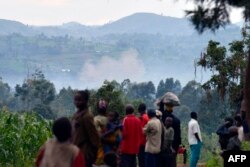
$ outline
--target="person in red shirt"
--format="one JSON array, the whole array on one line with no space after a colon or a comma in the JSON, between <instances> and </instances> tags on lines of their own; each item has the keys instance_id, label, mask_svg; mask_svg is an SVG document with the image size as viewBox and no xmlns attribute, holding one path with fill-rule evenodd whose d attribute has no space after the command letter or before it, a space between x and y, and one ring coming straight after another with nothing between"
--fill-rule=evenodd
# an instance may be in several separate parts
<instances>
[{"instance_id":1,"label":"person in red shirt","mask_svg":"<svg viewBox=\"0 0 250 167\"><path fill-rule=\"evenodd\" d=\"M145 153L146 137L142 130L141 133L140 147L138 157L139 167L144 167L145 165ZM138 111L140 115L139 119L140 119L141 124L142 128L143 129L146 124L148 123L149 119L148 115L146 113L146 104L142 103L138 106Z\"/></svg>"},{"instance_id":2,"label":"person in red shirt","mask_svg":"<svg viewBox=\"0 0 250 167\"><path fill-rule=\"evenodd\" d=\"M54 135L55 135L55 139L51 139L46 142L40 149L39 153L36 159L35 166L38 167L52 167L56 166L61 167L86 167L86 165L85 160L83 155L78 147L70 143L70 141L72 130L71 124L68 118L64 117L57 119L53 124L52 130Z\"/></svg>"},{"instance_id":3,"label":"person in red shirt","mask_svg":"<svg viewBox=\"0 0 250 167\"><path fill-rule=\"evenodd\" d=\"M121 146L121 154L120 167L136 167L136 156L139 152L139 150L141 139L142 128L140 120L133 114L134 112L134 107L131 105L127 105L126 108L126 116L123 121L122 137Z\"/></svg>"}]
</instances>

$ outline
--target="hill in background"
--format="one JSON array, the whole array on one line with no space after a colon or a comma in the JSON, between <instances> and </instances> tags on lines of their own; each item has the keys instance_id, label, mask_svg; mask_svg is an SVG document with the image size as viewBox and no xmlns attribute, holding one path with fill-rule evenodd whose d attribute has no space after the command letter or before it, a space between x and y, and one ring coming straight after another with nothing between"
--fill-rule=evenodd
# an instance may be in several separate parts
<instances>
[{"instance_id":1,"label":"hill in background","mask_svg":"<svg viewBox=\"0 0 250 167\"><path fill-rule=\"evenodd\" d=\"M56 83L58 87L70 85L74 87L93 87L98 86L105 79L115 79L120 81L124 79L129 78L135 81L142 81L151 80L158 84L159 80L169 77L173 77L180 80L184 84L188 81L194 79L194 61L205 48L209 40L215 40L221 42L224 46L233 40L240 39L240 28L235 25L230 25L225 29L221 29L215 34L208 32L200 36L194 30L187 19L169 17L148 13L138 13L120 19L102 26L87 26L74 22L66 23L59 26L36 26L26 25L19 22L6 20L0 20L0 75L5 80L14 84L20 82L37 68L41 69L49 79ZM203 75L203 82L207 76ZM201 75L198 79L201 82Z\"/></svg>"}]
</instances>

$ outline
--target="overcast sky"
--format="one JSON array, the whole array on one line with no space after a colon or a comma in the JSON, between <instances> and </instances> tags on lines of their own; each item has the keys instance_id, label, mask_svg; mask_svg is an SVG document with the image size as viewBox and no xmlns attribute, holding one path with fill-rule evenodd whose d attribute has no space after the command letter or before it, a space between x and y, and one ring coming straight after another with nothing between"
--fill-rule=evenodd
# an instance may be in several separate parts
<instances>
[{"instance_id":1,"label":"overcast sky","mask_svg":"<svg viewBox=\"0 0 250 167\"><path fill-rule=\"evenodd\" d=\"M166 16L180 17L184 17L184 9L191 9L195 6L191 2L187 3L187 0L120 0L0 0L0 19L6 19L20 21L26 24L33 25L57 25L68 22L75 21L83 24L92 25L98 25L106 23L110 21L114 21L120 18L134 13L141 12L147 12L159 14L162 14ZM233 13L231 17L233 22L239 22L241 19L241 14L240 10L233 10Z\"/></svg>"}]
</instances>

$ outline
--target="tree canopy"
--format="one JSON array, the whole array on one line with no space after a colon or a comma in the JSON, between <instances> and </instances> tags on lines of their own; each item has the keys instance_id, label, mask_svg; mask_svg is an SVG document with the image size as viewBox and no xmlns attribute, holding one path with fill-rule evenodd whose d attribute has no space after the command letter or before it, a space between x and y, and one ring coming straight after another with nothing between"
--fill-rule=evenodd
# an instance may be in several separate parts
<instances>
[{"instance_id":1,"label":"tree canopy","mask_svg":"<svg viewBox=\"0 0 250 167\"><path fill-rule=\"evenodd\" d=\"M250 1L248 0L193 0L197 5L195 9L191 10L187 10L186 13L190 18L191 21L195 27L196 30L201 33L205 31L206 30L210 30L214 31L221 27L222 27L230 23L230 12L232 7L237 8L242 8L243 10L243 17L246 21L250 21Z\"/></svg>"}]
</instances>

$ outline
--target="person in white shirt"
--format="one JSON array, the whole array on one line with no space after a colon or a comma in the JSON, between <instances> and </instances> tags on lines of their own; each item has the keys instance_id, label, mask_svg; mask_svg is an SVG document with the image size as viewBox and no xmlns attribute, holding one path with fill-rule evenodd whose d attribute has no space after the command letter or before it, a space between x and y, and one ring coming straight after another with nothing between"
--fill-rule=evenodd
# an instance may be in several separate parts
<instances>
[{"instance_id":1,"label":"person in white shirt","mask_svg":"<svg viewBox=\"0 0 250 167\"><path fill-rule=\"evenodd\" d=\"M200 129L197 119L197 113L195 112L191 112L190 117L191 115L191 119L188 124L188 140L190 147L191 154L190 161L190 167L196 167L199 159L202 145L202 141Z\"/></svg>"}]
</instances>

